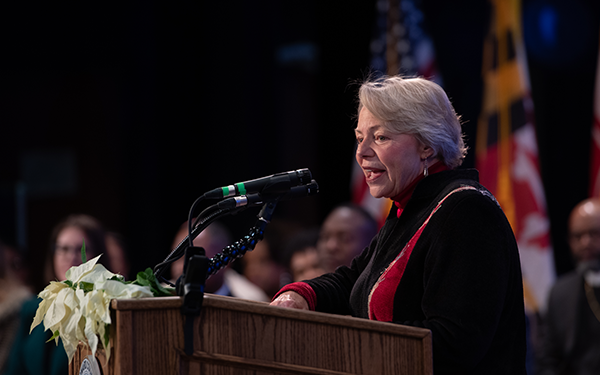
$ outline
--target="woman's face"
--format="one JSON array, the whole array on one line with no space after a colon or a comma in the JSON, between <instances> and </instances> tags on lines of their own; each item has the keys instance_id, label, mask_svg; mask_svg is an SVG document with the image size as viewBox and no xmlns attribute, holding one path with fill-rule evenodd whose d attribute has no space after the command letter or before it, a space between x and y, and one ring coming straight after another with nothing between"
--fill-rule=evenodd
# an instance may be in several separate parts
<instances>
[{"instance_id":1,"label":"woman's face","mask_svg":"<svg viewBox=\"0 0 600 375\"><path fill-rule=\"evenodd\" d=\"M71 267L81 264L81 249L85 235L83 231L76 227L66 227L60 231L57 237L53 261L55 276L60 280L65 280L65 274ZM86 252L89 258L90 253Z\"/></svg>"},{"instance_id":2,"label":"woman's face","mask_svg":"<svg viewBox=\"0 0 600 375\"><path fill-rule=\"evenodd\" d=\"M363 171L372 196L378 198L382 197L393 198L399 195L423 170L423 160L432 154L431 148L421 145L414 136L406 134L397 134L384 127L383 122L373 116L370 111L363 107L359 114L358 124L355 132L358 145L356 155L357 160Z\"/></svg>"}]
</instances>

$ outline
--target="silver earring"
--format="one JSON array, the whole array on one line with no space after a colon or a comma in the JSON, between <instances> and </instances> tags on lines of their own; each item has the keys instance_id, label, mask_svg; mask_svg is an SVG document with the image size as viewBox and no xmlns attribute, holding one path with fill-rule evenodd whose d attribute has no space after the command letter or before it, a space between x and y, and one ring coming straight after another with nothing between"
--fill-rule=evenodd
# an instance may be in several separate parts
<instances>
[{"instance_id":1,"label":"silver earring","mask_svg":"<svg viewBox=\"0 0 600 375\"><path fill-rule=\"evenodd\" d=\"M428 175L428 168L427 157L424 161L424 169L423 173L424 177L427 177Z\"/></svg>"}]
</instances>

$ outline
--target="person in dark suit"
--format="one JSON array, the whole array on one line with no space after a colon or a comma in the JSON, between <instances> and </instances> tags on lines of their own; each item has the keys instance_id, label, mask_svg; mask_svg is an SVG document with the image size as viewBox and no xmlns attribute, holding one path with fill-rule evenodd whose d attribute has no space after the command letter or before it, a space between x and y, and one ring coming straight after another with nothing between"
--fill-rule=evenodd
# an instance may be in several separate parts
<instances>
[{"instance_id":1,"label":"person in dark suit","mask_svg":"<svg viewBox=\"0 0 600 375\"><path fill-rule=\"evenodd\" d=\"M538 374L544 375L559 374L600 374L600 292L600 199L595 198L585 200L577 205L571 213L569 220L569 241L571 252L577 263L575 270L560 277L551 290L548 307L542 322L542 339L537 366Z\"/></svg>"}]
</instances>

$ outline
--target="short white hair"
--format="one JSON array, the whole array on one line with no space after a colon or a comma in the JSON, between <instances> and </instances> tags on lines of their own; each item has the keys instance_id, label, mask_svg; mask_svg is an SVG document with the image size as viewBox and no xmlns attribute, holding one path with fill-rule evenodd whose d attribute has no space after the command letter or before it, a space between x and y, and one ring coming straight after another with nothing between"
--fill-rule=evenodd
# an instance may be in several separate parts
<instances>
[{"instance_id":1,"label":"short white hair","mask_svg":"<svg viewBox=\"0 0 600 375\"><path fill-rule=\"evenodd\" d=\"M453 169L461 165L467 151L465 146L459 117L455 112L444 90L434 82L421 78L404 78L400 76L384 76L376 79L367 79L360 87L358 95L359 102L358 114L364 106L390 130L402 134L411 134L421 143L432 148L434 152L433 156L437 157L449 167Z\"/></svg>"}]
</instances>

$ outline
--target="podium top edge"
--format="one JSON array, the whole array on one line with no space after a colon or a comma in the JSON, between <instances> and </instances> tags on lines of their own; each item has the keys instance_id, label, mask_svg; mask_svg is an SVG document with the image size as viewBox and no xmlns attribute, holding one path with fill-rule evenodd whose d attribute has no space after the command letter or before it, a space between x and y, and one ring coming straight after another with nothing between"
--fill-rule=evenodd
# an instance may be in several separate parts
<instances>
[{"instance_id":1,"label":"podium top edge","mask_svg":"<svg viewBox=\"0 0 600 375\"><path fill-rule=\"evenodd\" d=\"M204 294L203 307L219 308L282 318L307 321L332 325L338 325L350 328L374 330L385 333L397 334L421 339L432 335L429 329L376 321L348 316L344 316L319 312L307 311L271 306L267 303L211 294ZM157 310L180 309L183 299L177 295L172 297L163 297L132 299L115 299L111 301L111 308L118 311L137 310Z\"/></svg>"}]
</instances>

